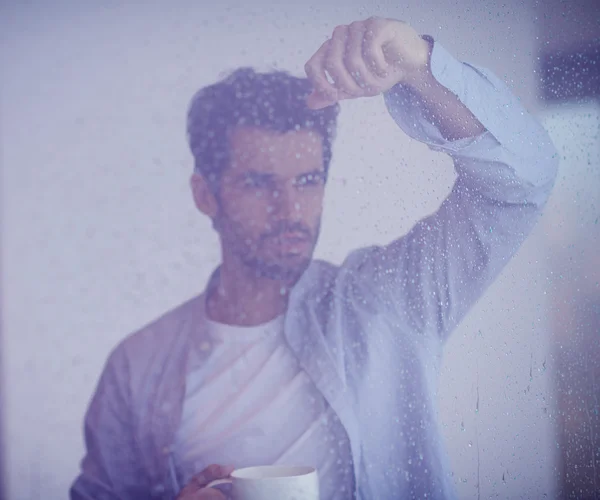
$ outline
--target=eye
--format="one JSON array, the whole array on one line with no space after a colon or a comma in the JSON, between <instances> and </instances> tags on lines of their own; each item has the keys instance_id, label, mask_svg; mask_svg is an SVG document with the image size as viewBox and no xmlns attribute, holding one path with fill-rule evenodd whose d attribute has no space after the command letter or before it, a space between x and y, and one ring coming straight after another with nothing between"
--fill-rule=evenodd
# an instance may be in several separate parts
<instances>
[{"instance_id":1,"label":"eye","mask_svg":"<svg viewBox=\"0 0 600 500\"><path fill-rule=\"evenodd\" d=\"M248 188L255 189L263 189L269 187L269 180L262 177L248 176L243 179L243 186Z\"/></svg>"}]
</instances>

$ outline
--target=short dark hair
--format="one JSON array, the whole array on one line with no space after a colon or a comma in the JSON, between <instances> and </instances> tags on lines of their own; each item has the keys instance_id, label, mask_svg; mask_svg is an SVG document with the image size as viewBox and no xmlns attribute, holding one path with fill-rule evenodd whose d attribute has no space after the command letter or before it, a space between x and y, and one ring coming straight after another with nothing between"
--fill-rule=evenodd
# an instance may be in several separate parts
<instances>
[{"instance_id":1,"label":"short dark hair","mask_svg":"<svg viewBox=\"0 0 600 500\"><path fill-rule=\"evenodd\" d=\"M304 101L312 88L308 79L293 76L284 71L260 73L251 68L244 67L238 69L222 80L199 90L192 98L187 115L187 134L190 148L194 158L194 169L206 179L211 189L216 190L222 173L229 163L229 134L236 126L252 126L283 133L294 130L307 129L313 130L321 135L323 142L324 170L327 175L332 153L332 145L336 132L337 116L339 112L338 104L318 110L311 110Z\"/></svg>"}]
</instances>

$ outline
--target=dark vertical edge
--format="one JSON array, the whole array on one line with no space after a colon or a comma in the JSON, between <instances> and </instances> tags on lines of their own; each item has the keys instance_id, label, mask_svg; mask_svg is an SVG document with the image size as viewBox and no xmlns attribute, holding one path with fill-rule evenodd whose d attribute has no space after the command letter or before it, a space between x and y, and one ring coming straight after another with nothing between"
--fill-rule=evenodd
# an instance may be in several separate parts
<instances>
[{"instance_id":1,"label":"dark vertical edge","mask_svg":"<svg viewBox=\"0 0 600 500\"><path fill-rule=\"evenodd\" d=\"M4 372L5 368L4 357L6 350L4 346L4 335L3 329L4 325L3 316L4 299L3 288L4 283L3 276L3 237L3 232L4 228L3 223L4 208L3 197L3 170L4 166L3 161L2 134L2 127L0 122L0 500L7 500L6 486L5 465L5 417L4 413L6 408L5 400L4 381Z\"/></svg>"}]
</instances>

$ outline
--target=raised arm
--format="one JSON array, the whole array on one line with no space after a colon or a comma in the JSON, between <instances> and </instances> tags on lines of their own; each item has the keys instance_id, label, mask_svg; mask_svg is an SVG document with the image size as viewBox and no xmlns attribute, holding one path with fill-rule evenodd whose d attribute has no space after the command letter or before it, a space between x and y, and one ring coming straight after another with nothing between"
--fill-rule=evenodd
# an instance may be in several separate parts
<instances>
[{"instance_id":1,"label":"raised arm","mask_svg":"<svg viewBox=\"0 0 600 500\"><path fill-rule=\"evenodd\" d=\"M383 93L389 111L400 127L410 136L427 144L431 149L444 152L452 157L458 177L451 193L436 213L422 220L406 235L386 246L359 250L349 256L343 267L352 293L401 319L401 323L418 332L433 333L443 337L455 327L515 253L534 225L550 193L556 174L558 162L555 150L546 132L526 111L503 83L489 71L459 62L429 37L421 37L407 25L397 21L376 19L363 22L364 26L337 30L329 44L314 56L307 71L309 75L321 75L323 67L335 82L325 84L321 76L313 78L317 88L309 105L320 106L332 101L356 97ZM355 62L357 42L348 42L344 51L330 52L335 38L362 30L363 37L359 54L363 61L359 70ZM360 73L363 83L354 87L348 81ZM363 78L367 67L373 70Z\"/></svg>"}]
</instances>

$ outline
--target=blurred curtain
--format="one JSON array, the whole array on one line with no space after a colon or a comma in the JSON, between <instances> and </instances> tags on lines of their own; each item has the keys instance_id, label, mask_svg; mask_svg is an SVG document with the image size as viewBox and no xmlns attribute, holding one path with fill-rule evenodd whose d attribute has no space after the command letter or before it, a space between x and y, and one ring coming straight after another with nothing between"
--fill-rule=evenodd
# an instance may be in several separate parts
<instances>
[{"instance_id":1,"label":"blurred curtain","mask_svg":"<svg viewBox=\"0 0 600 500\"><path fill-rule=\"evenodd\" d=\"M557 445L561 463L557 472L559 498L572 499L600 499L600 35L573 43L578 33L569 33L570 43L561 44L556 42L543 44L540 53L541 96L546 106L545 123L562 157L558 182L547 212L552 214L548 227L551 274L549 289L553 306L551 313L557 404ZM572 30L578 25L565 4L560 4ZM597 6L588 13L595 18L600 31L599 11ZM560 35L559 22L546 26Z\"/></svg>"}]
</instances>

